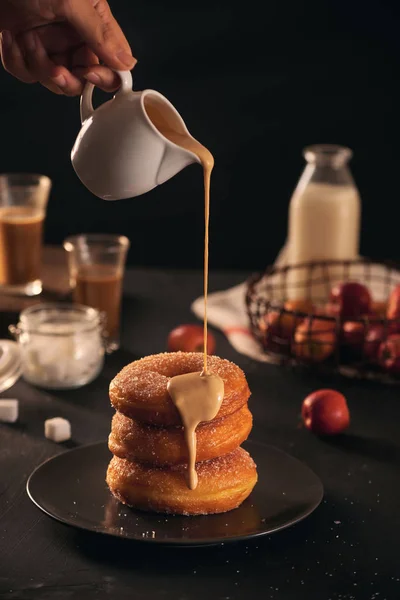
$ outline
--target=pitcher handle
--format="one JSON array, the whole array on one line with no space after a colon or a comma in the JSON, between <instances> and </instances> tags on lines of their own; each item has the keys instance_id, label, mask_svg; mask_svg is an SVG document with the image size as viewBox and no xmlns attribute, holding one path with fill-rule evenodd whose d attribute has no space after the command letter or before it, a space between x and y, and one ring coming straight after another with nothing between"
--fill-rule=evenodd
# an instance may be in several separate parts
<instances>
[{"instance_id":1,"label":"pitcher handle","mask_svg":"<svg viewBox=\"0 0 400 600\"><path fill-rule=\"evenodd\" d=\"M82 92L80 104L81 123L83 124L87 119L91 117L94 111L92 101L93 91L95 86L91 83L87 82ZM120 76L121 80L121 86L117 92L116 95L132 92L133 83L132 76L130 71L115 71Z\"/></svg>"}]
</instances>

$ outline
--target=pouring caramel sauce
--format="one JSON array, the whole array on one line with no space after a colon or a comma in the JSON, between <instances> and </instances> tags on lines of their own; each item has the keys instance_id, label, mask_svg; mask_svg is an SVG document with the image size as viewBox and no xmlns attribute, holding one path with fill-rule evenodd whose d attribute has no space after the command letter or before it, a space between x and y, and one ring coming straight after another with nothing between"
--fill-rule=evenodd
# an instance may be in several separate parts
<instances>
[{"instance_id":1,"label":"pouring caramel sauce","mask_svg":"<svg viewBox=\"0 0 400 600\"><path fill-rule=\"evenodd\" d=\"M214 166L214 159L209 150L196 140L186 131L177 132L168 120L167 115L150 103L146 105L146 112L151 121L163 136L175 144L195 154L199 159L203 169L204 187L204 212L205 218L204 241L204 328L203 371L185 374L171 378L168 383L168 391L181 416L188 450L188 488L193 489L197 488L196 457L196 428L202 422L212 420L217 415L224 397L224 382L219 376L208 372L207 363L207 335L208 331L207 312L209 249L209 221L211 172Z\"/></svg>"}]
</instances>

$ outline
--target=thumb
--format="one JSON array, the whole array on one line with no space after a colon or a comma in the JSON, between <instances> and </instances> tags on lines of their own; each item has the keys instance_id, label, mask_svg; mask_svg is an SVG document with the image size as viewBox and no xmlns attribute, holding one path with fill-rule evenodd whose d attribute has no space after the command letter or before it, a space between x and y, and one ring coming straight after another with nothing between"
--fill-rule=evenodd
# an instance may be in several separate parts
<instances>
[{"instance_id":1,"label":"thumb","mask_svg":"<svg viewBox=\"0 0 400 600\"><path fill-rule=\"evenodd\" d=\"M63 17L75 28L77 32L92 50L105 65L113 69L122 70L132 69L137 61L132 55L128 42L120 27L112 14L109 6L107 0L99 0L94 7L92 0L70 0L64 4L64 11Z\"/></svg>"}]
</instances>

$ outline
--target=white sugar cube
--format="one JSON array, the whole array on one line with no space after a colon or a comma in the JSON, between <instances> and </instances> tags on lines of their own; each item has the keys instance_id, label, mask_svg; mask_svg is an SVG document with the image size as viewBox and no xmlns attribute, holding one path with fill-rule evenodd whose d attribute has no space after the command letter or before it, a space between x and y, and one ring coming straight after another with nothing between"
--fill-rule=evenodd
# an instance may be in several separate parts
<instances>
[{"instance_id":1,"label":"white sugar cube","mask_svg":"<svg viewBox=\"0 0 400 600\"><path fill-rule=\"evenodd\" d=\"M2 422L13 423L17 421L18 417L19 404L18 400L14 399L0 399L0 421Z\"/></svg>"},{"instance_id":2,"label":"white sugar cube","mask_svg":"<svg viewBox=\"0 0 400 600\"><path fill-rule=\"evenodd\" d=\"M69 421L63 418L59 417L54 417L56 418L49 419L45 421L45 436L46 438L56 442L62 442L71 439L71 425Z\"/></svg>"}]
</instances>

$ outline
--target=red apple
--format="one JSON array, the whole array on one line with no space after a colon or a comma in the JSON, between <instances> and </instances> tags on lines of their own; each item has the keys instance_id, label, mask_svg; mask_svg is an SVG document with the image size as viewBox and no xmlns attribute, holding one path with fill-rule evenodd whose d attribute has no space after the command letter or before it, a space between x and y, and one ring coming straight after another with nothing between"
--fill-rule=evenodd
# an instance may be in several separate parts
<instances>
[{"instance_id":1,"label":"red apple","mask_svg":"<svg viewBox=\"0 0 400 600\"><path fill-rule=\"evenodd\" d=\"M186 352L199 352L203 351L204 343L204 330L202 325L192 324L185 324L177 327L169 333L167 343L167 348L169 352L183 351ZM209 355L215 354L216 342L212 333L208 330L207 351Z\"/></svg>"},{"instance_id":2,"label":"red apple","mask_svg":"<svg viewBox=\"0 0 400 600\"><path fill-rule=\"evenodd\" d=\"M371 361L375 361L378 357L379 349L386 336L385 327L382 325L377 324L370 327L366 333L363 346L363 353L366 358Z\"/></svg>"},{"instance_id":3,"label":"red apple","mask_svg":"<svg viewBox=\"0 0 400 600\"><path fill-rule=\"evenodd\" d=\"M400 334L392 334L386 340L382 342L379 348L379 352L378 356L380 365L388 372L392 374L400 374Z\"/></svg>"},{"instance_id":4,"label":"red apple","mask_svg":"<svg viewBox=\"0 0 400 600\"><path fill-rule=\"evenodd\" d=\"M385 318L387 313L387 303L385 302L379 301L381 302L372 302L372 304L370 314L378 318Z\"/></svg>"},{"instance_id":5,"label":"red apple","mask_svg":"<svg viewBox=\"0 0 400 600\"><path fill-rule=\"evenodd\" d=\"M386 315L388 320L394 320L390 325L391 332L396 333L400 332L400 283L391 292L387 306L387 311Z\"/></svg>"},{"instance_id":6,"label":"red apple","mask_svg":"<svg viewBox=\"0 0 400 600\"><path fill-rule=\"evenodd\" d=\"M327 302L329 303L326 303L323 309L323 313L327 315L328 316L336 318L340 316L340 306L337 304L331 302Z\"/></svg>"},{"instance_id":7,"label":"red apple","mask_svg":"<svg viewBox=\"0 0 400 600\"><path fill-rule=\"evenodd\" d=\"M336 343L335 323L327 319L315 318L306 318L296 329L292 346L292 351L298 358L316 362L320 362L326 359L333 353Z\"/></svg>"},{"instance_id":8,"label":"red apple","mask_svg":"<svg viewBox=\"0 0 400 600\"><path fill-rule=\"evenodd\" d=\"M372 300L370 293L367 287L357 282L343 282L337 284L332 288L330 296L330 302L338 306L340 317L347 320L351 320L370 313Z\"/></svg>"},{"instance_id":9,"label":"red apple","mask_svg":"<svg viewBox=\"0 0 400 600\"><path fill-rule=\"evenodd\" d=\"M288 351L294 332L296 325L296 318L292 315L283 312L275 311L270 311L261 320L259 327L263 334L263 342L265 349L278 353L284 353Z\"/></svg>"},{"instance_id":10,"label":"red apple","mask_svg":"<svg viewBox=\"0 0 400 600\"><path fill-rule=\"evenodd\" d=\"M361 352L364 343L364 339L367 327L364 322L351 321L347 321L343 324L342 331L342 338L343 344L356 353Z\"/></svg>"},{"instance_id":11,"label":"red apple","mask_svg":"<svg viewBox=\"0 0 400 600\"><path fill-rule=\"evenodd\" d=\"M305 299L299 299L295 300L289 300L284 303L285 310L295 312L309 314L314 312L314 306L311 300Z\"/></svg>"},{"instance_id":12,"label":"red apple","mask_svg":"<svg viewBox=\"0 0 400 600\"><path fill-rule=\"evenodd\" d=\"M345 397L337 391L329 389L322 389L312 393L304 399L302 406L302 415L303 421L306 427L313 432L319 435L334 435L340 433L348 427L350 422L350 416L349 411Z\"/></svg>"}]
</instances>

